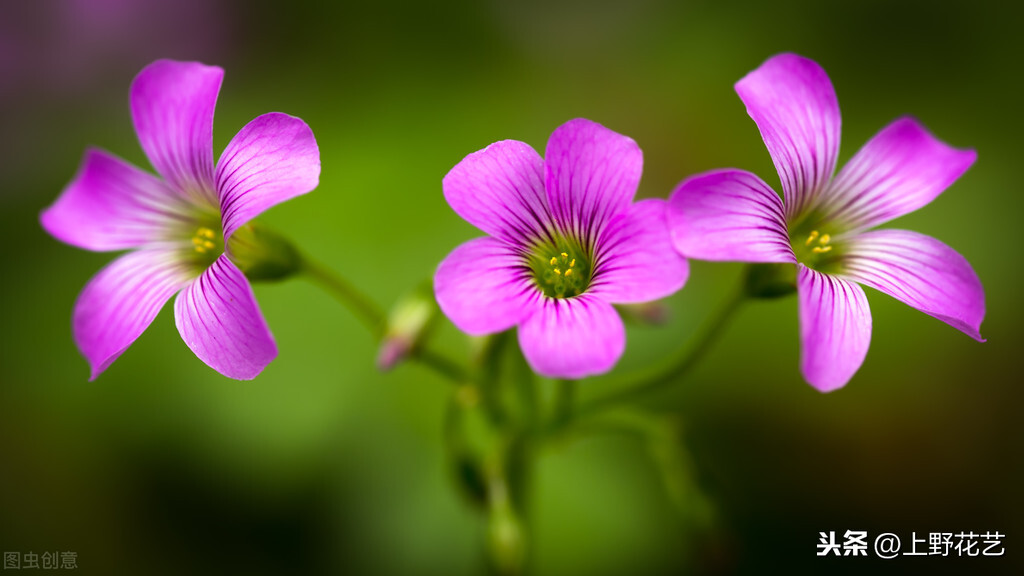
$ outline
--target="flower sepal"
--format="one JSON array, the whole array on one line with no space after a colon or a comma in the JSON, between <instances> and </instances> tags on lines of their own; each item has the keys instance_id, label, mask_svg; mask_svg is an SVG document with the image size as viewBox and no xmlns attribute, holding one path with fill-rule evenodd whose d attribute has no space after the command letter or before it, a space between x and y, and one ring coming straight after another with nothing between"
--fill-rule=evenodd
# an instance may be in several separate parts
<instances>
[{"instance_id":1,"label":"flower sepal","mask_svg":"<svg viewBox=\"0 0 1024 576\"><path fill-rule=\"evenodd\" d=\"M748 297L758 299L772 299L787 296L796 292L796 267L789 263L757 263L749 265L745 273L744 286L744 292Z\"/></svg>"},{"instance_id":2,"label":"flower sepal","mask_svg":"<svg viewBox=\"0 0 1024 576\"><path fill-rule=\"evenodd\" d=\"M281 235L255 222L250 222L235 230L228 241L227 250L231 259L250 281L277 281L285 279L301 271L302 267L302 256L290 241Z\"/></svg>"}]
</instances>

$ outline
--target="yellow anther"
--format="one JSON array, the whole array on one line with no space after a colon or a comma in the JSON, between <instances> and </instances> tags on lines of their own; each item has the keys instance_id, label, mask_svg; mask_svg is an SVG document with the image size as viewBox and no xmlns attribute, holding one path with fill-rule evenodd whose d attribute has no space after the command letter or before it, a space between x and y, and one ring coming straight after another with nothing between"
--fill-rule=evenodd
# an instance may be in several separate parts
<instances>
[{"instance_id":1,"label":"yellow anther","mask_svg":"<svg viewBox=\"0 0 1024 576\"><path fill-rule=\"evenodd\" d=\"M552 257L549 263L553 266L557 263L557 257Z\"/></svg>"},{"instance_id":2,"label":"yellow anther","mask_svg":"<svg viewBox=\"0 0 1024 576\"><path fill-rule=\"evenodd\" d=\"M553 269L555 270L553 270L556 275L561 275L561 273L560 269L556 268Z\"/></svg>"},{"instance_id":3,"label":"yellow anther","mask_svg":"<svg viewBox=\"0 0 1024 576\"><path fill-rule=\"evenodd\" d=\"M805 245L809 246L819 235L819 231L815 230L810 233L810 234L805 243Z\"/></svg>"},{"instance_id":4,"label":"yellow anther","mask_svg":"<svg viewBox=\"0 0 1024 576\"><path fill-rule=\"evenodd\" d=\"M829 243L830 239L830 235L828 234L823 234L818 240L820 244L825 245Z\"/></svg>"},{"instance_id":5,"label":"yellow anther","mask_svg":"<svg viewBox=\"0 0 1024 576\"><path fill-rule=\"evenodd\" d=\"M571 268L575 265L575 259L572 259L572 260L569 265L570 269Z\"/></svg>"},{"instance_id":6,"label":"yellow anther","mask_svg":"<svg viewBox=\"0 0 1024 576\"><path fill-rule=\"evenodd\" d=\"M829 251L832 250L832 246L816 246L811 250L815 253L824 253Z\"/></svg>"},{"instance_id":7,"label":"yellow anther","mask_svg":"<svg viewBox=\"0 0 1024 576\"><path fill-rule=\"evenodd\" d=\"M561 255L563 262L567 260L568 258L568 254L564 252L562 252Z\"/></svg>"},{"instance_id":8,"label":"yellow anther","mask_svg":"<svg viewBox=\"0 0 1024 576\"><path fill-rule=\"evenodd\" d=\"M213 241L216 237L216 233L210 228L204 226L199 228L191 239L196 251L201 254L203 254L213 249L217 246Z\"/></svg>"},{"instance_id":9,"label":"yellow anther","mask_svg":"<svg viewBox=\"0 0 1024 576\"><path fill-rule=\"evenodd\" d=\"M567 270L564 275L566 276L564 277L568 277L571 275L572 271L571 267L570 269Z\"/></svg>"}]
</instances>

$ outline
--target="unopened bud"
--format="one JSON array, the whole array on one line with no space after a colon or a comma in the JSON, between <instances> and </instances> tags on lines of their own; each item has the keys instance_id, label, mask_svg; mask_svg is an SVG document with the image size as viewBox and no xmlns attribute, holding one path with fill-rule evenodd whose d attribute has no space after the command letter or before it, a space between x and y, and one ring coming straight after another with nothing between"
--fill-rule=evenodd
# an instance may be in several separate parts
<instances>
[{"instance_id":1,"label":"unopened bud","mask_svg":"<svg viewBox=\"0 0 1024 576\"><path fill-rule=\"evenodd\" d=\"M383 371L390 370L413 352L424 336L436 315L437 308L429 291L418 290L400 299L389 315L386 330L378 351L377 362L378 368Z\"/></svg>"},{"instance_id":2,"label":"unopened bud","mask_svg":"<svg viewBox=\"0 0 1024 576\"><path fill-rule=\"evenodd\" d=\"M503 482L491 482L489 495L490 505L488 524L488 542L491 560L497 573L502 574L521 574L526 554L526 540L522 523L513 509Z\"/></svg>"}]
</instances>

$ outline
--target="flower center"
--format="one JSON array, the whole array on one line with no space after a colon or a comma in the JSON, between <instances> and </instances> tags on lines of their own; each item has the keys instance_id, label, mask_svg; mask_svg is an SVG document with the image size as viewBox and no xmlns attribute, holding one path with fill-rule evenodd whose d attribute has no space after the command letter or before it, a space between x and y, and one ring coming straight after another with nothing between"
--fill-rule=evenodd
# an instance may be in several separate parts
<instances>
[{"instance_id":1,"label":"flower center","mask_svg":"<svg viewBox=\"0 0 1024 576\"><path fill-rule=\"evenodd\" d=\"M833 247L829 244L831 237L828 233L819 235L818 230L813 230L809 235L805 242L805 246L811 247L812 253L819 254L825 253L831 251ZM817 240L816 245L814 245Z\"/></svg>"},{"instance_id":2,"label":"flower center","mask_svg":"<svg viewBox=\"0 0 1024 576\"><path fill-rule=\"evenodd\" d=\"M590 284L592 272L589 252L583 249L578 243L568 239L559 238L553 243L546 243L535 248L529 260L529 265L536 283L546 296L554 298L569 298L584 293Z\"/></svg>"},{"instance_id":3,"label":"flower center","mask_svg":"<svg viewBox=\"0 0 1024 576\"><path fill-rule=\"evenodd\" d=\"M838 254L834 250L836 246L832 243L832 236L828 233L823 233L813 229L801 242L802 234L794 234L792 245L794 253L799 261L809 267L820 272L828 271L827 269L834 266L839 261Z\"/></svg>"},{"instance_id":4,"label":"flower center","mask_svg":"<svg viewBox=\"0 0 1024 576\"><path fill-rule=\"evenodd\" d=\"M192 239L195 251L201 254L205 254L216 249L218 244L213 241L218 238L217 237L216 233L210 228L201 225L198 229Z\"/></svg>"},{"instance_id":5,"label":"flower center","mask_svg":"<svg viewBox=\"0 0 1024 576\"><path fill-rule=\"evenodd\" d=\"M224 251L224 245L222 236L212 226L202 225L196 229L191 238L191 244L192 248L189 252L188 256L190 260L194 261L200 268L204 269L213 263Z\"/></svg>"}]
</instances>

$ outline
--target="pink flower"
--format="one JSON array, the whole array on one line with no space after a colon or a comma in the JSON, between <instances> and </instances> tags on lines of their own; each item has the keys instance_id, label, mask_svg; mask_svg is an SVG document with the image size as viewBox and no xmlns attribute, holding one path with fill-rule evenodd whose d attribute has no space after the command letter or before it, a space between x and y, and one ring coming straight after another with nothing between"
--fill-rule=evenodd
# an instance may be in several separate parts
<instances>
[{"instance_id":1,"label":"pink flower","mask_svg":"<svg viewBox=\"0 0 1024 576\"><path fill-rule=\"evenodd\" d=\"M833 179L839 149L840 117L837 98L827 74L814 61L792 54L782 54L771 58L736 84L736 90L761 133L783 184L783 200L757 176L745 171L728 169L697 175L681 183L670 198L669 220L675 247L686 256L708 260L795 264L802 346L801 369L806 380L822 392L844 386L863 363L869 346L872 320L865 293L858 283L870 286L947 323L982 342L979 330L986 311L982 284L966 260L950 247L928 236L906 230L871 230L876 226L925 206L963 174L977 158L974 150L957 150L936 139L912 118L900 118L876 134Z\"/></svg>"},{"instance_id":2,"label":"pink flower","mask_svg":"<svg viewBox=\"0 0 1024 576\"><path fill-rule=\"evenodd\" d=\"M141 145L162 179L149 174L102 150L88 150L76 178L41 216L42 228L61 241L92 251L130 250L98 273L81 292L72 315L75 341L90 365L93 380L137 339L175 293L175 322L184 341L200 359L225 376L251 380L277 355L276 345L257 304L248 280L232 260L231 238L238 229L269 207L312 190L318 184L320 169L318 148L310 128L300 119L276 112L256 117L231 140L216 166L212 156L212 127L215 104L224 70L200 64L160 60L144 68L131 84L131 100L133 120Z\"/></svg>"},{"instance_id":3,"label":"pink flower","mask_svg":"<svg viewBox=\"0 0 1024 576\"><path fill-rule=\"evenodd\" d=\"M683 287L688 275L688 263L672 249L665 219L666 201L653 199L632 203L642 173L642 154L634 141L593 122L577 118L558 128L549 139L544 160L526 143L502 140L466 157L448 173L443 182L445 198L456 213L489 235L458 246L439 266L435 276L435 292L440 308L460 330L476 336L518 327L518 338L525 357L535 371L548 377L577 378L610 371L625 349L624 324L612 304L642 302L667 296Z\"/></svg>"}]
</instances>

